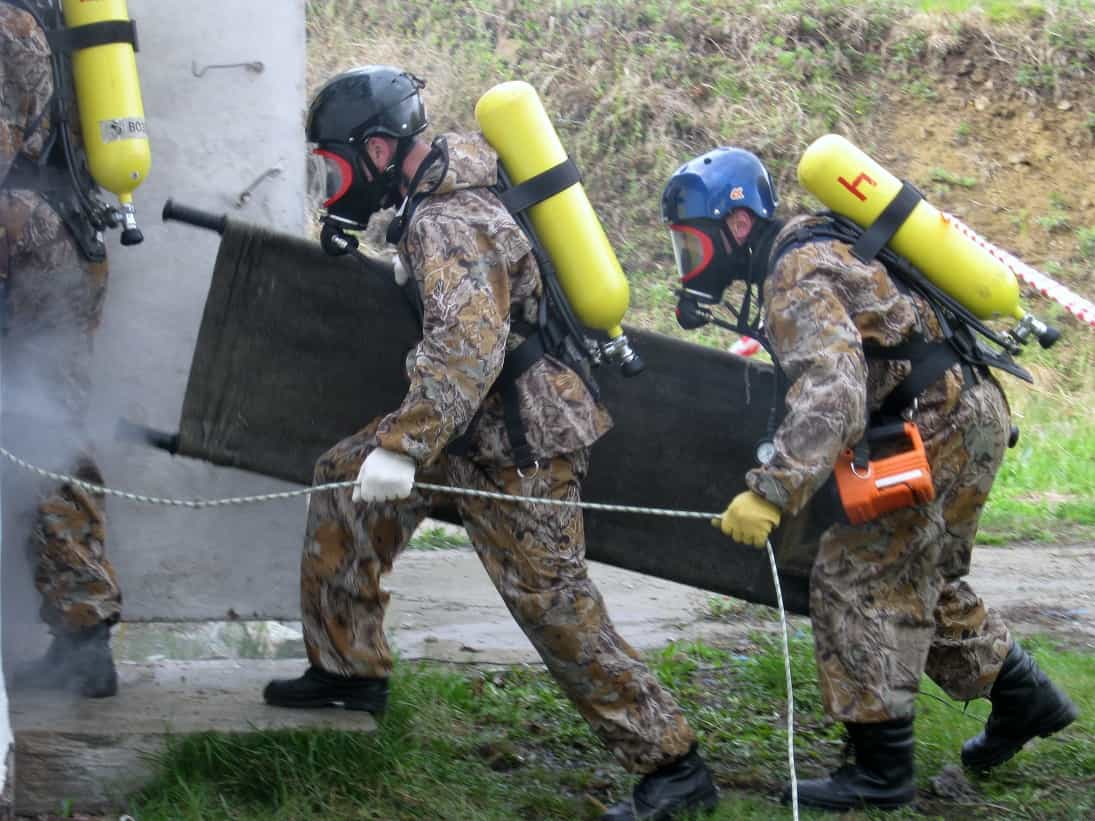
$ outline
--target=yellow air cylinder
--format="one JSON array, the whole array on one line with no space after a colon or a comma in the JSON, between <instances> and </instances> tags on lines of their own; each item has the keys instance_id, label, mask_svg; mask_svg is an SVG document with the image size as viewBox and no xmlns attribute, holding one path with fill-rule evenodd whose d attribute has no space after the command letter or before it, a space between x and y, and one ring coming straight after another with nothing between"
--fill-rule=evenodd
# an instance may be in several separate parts
<instances>
[{"instance_id":1,"label":"yellow air cylinder","mask_svg":"<svg viewBox=\"0 0 1095 821\"><path fill-rule=\"evenodd\" d=\"M1010 270L925 200L921 200L887 245L915 266L930 280L981 319L1004 317L1024 318L1025 314L1019 303L1019 284ZM827 207L866 229L899 193L902 183L849 141L839 135L829 134L818 139L807 148L798 165L798 176L801 184Z\"/></svg>"},{"instance_id":2,"label":"yellow air cylinder","mask_svg":"<svg viewBox=\"0 0 1095 821\"><path fill-rule=\"evenodd\" d=\"M134 49L129 42L115 42L75 50L71 57L83 140L88 158L89 170L98 185L117 196L122 205L126 231L123 235L123 243L132 245L132 232L137 232L133 214L132 193L147 177L151 159ZM65 26L70 29L106 21L129 20L126 0L62 0Z\"/></svg>"},{"instance_id":3,"label":"yellow air cylinder","mask_svg":"<svg viewBox=\"0 0 1095 821\"><path fill-rule=\"evenodd\" d=\"M629 304L629 285L613 250L581 184L577 183L529 208L528 212L535 232L555 267L559 280L576 315L588 328L606 331L614 340L623 336L621 323ZM508 81L491 88L477 101L475 115L484 136L497 153L512 184L517 185L565 161L567 155L535 89L524 81Z\"/></svg>"}]
</instances>

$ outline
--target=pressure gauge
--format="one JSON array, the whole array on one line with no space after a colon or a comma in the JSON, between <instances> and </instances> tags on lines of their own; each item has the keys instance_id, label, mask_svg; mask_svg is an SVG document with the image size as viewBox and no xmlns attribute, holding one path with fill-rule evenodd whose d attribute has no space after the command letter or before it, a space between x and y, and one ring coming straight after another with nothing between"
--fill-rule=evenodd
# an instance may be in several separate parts
<instances>
[{"instance_id":1,"label":"pressure gauge","mask_svg":"<svg viewBox=\"0 0 1095 821\"><path fill-rule=\"evenodd\" d=\"M755 456L756 460L761 466L765 466L771 463L774 458L776 450L774 443L771 439L763 439L756 445Z\"/></svg>"}]
</instances>

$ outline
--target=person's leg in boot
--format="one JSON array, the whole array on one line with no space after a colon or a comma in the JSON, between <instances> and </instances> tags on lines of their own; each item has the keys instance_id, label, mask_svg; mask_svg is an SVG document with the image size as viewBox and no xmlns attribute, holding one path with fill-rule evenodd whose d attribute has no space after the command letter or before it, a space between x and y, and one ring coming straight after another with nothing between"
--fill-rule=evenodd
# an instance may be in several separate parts
<instances>
[{"instance_id":1,"label":"person's leg in boot","mask_svg":"<svg viewBox=\"0 0 1095 821\"><path fill-rule=\"evenodd\" d=\"M111 625L101 623L90 629L77 633L71 637L72 658L71 665L81 695L88 698L100 698L113 696L117 693L118 679L110 645L110 637Z\"/></svg>"},{"instance_id":2,"label":"person's leg in boot","mask_svg":"<svg viewBox=\"0 0 1095 821\"><path fill-rule=\"evenodd\" d=\"M1011 759L1027 742L1036 737L1047 737L1067 727L1080 715L1072 701L1045 674L1030 655L1017 644L1013 643L989 694L992 709L983 731L963 744L961 755L963 764L972 770L986 771Z\"/></svg>"},{"instance_id":3,"label":"person's leg in boot","mask_svg":"<svg viewBox=\"0 0 1095 821\"><path fill-rule=\"evenodd\" d=\"M935 632L925 671L951 698L962 701L989 697L993 709L983 732L962 746L962 762L973 770L987 770L1012 758L1032 737L1049 735L1066 727L1078 716L1075 707L1012 639L1005 624L962 579L969 573L979 518L1004 452L1010 423L1003 395L989 383L963 394L963 402L969 404L977 423L965 426L957 452L966 455L944 500L944 514L947 524L940 568L945 580L934 612Z\"/></svg>"},{"instance_id":4,"label":"person's leg in boot","mask_svg":"<svg viewBox=\"0 0 1095 821\"><path fill-rule=\"evenodd\" d=\"M965 581L955 581L945 586L936 609L936 632L925 670L949 697L959 701L988 698L993 706L983 731L963 745L961 755L962 763L973 771L986 771L1009 760L1031 739L1051 735L1065 728L1077 718L1078 712L1071 700L1047 677L1034 660L1010 636L1001 619L983 603Z\"/></svg>"},{"instance_id":5,"label":"person's leg in boot","mask_svg":"<svg viewBox=\"0 0 1095 821\"><path fill-rule=\"evenodd\" d=\"M632 797L609 810L606 819L668 819L679 813L715 807L719 795L710 772L695 748L695 737L678 705L615 629L606 612L602 598L587 574L582 513L575 509L505 504L477 499L461 499L461 514L482 562L504 601L560 686L605 745L627 770L644 775ZM584 451L542 463L533 475L521 478L514 469L485 471L465 459L450 459L449 484L524 495L577 501L587 457Z\"/></svg>"},{"instance_id":6,"label":"person's leg in boot","mask_svg":"<svg viewBox=\"0 0 1095 821\"><path fill-rule=\"evenodd\" d=\"M363 504L352 502L350 488L314 493L310 499L301 568L301 602L304 639L310 665L300 678L271 681L264 690L264 700L271 705L294 708L342 707L379 713L386 707L392 658L383 630L383 618L390 594L380 588L380 575L389 571L425 514L427 502L419 493L397 503ZM316 464L315 484L353 480L373 443L375 423L330 449Z\"/></svg>"},{"instance_id":7,"label":"person's leg in boot","mask_svg":"<svg viewBox=\"0 0 1095 821\"><path fill-rule=\"evenodd\" d=\"M873 723L847 723L846 727L855 760L838 769L827 778L801 781L798 786L799 803L803 806L838 811L869 807L888 809L904 806L914 801L916 794L914 778L914 719L909 718ZM791 796L786 792L783 801L788 804Z\"/></svg>"},{"instance_id":8,"label":"person's leg in boot","mask_svg":"<svg viewBox=\"0 0 1095 821\"><path fill-rule=\"evenodd\" d=\"M65 224L45 198L30 191L7 191L0 199L0 222L9 227L4 251L7 268L3 365L4 414L15 420L20 441L43 439L42 446L56 458L75 456L69 474L95 485L104 485L102 474L89 454L85 420L90 401L93 338L101 317L108 277L107 263L86 261ZM105 554L107 527L103 494L67 484L44 490L27 543L41 601L40 615L54 636L45 654L26 672L36 686L62 688L91 697L113 696L117 689L117 678L109 643L109 628L120 619L122 598L116 575Z\"/></svg>"},{"instance_id":9,"label":"person's leg in boot","mask_svg":"<svg viewBox=\"0 0 1095 821\"><path fill-rule=\"evenodd\" d=\"M13 675L13 686L64 689L92 698L114 696L117 691L117 674L110 646L110 631L121 615L121 595L113 569L104 554L106 523L102 497L84 489L65 484L39 505L37 522L30 538L30 546L35 562L35 581L42 598L41 615L53 634L53 639L44 656ZM102 477L90 459L81 459L74 472L79 479L102 485Z\"/></svg>"},{"instance_id":10,"label":"person's leg in boot","mask_svg":"<svg viewBox=\"0 0 1095 821\"><path fill-rule=\"evenodd\" d=\"M811 579L811 615L819 677L825 709L832 718L846 724L856 748L855 762L837 770L828 778L799 782L799 800L805 806L838 810L865 806L896 807L915 800L913 776L913 720L915 701L934 626L932 615L940 582L936 566L942 519L930 509L905 509L860 526L834 525L823 532Z\"/></svg>"}]
</instances>

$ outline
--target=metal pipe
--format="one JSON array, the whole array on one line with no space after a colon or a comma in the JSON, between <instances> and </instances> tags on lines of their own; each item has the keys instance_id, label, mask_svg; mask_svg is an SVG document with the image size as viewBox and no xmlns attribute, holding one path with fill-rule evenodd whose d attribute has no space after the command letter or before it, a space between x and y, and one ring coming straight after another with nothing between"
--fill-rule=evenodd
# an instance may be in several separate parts
<instances>
[{"instance_id":1,"label":"metal pipe","mask_svg":"<svg viewBox=\"0 0 1095 821\"><path fill-rule=\"evenodd\" d=\"M118 418L115 430L115 440L149 445L174 455L178 453L180 435L170 433L128 421L123 418Z\"/></svg>"},{"instance_id":2,"label":"metal pipe","mask_svg":"<svg viewBox=\"0 0 1095 821\"><path fill-rule=\"evenodd\" d=\"M226 226L227 216L223 214L219 215L181 204L176 203L171 199L167 199L162 212L162 221L177 221L214 231L223 235Z\"/></svg>"}]
</instances>

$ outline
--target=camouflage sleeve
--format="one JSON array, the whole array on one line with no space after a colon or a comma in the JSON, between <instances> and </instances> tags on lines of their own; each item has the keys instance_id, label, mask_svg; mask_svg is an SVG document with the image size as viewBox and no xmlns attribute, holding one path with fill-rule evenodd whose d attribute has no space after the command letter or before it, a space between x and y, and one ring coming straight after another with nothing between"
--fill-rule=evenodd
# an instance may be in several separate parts
<instances>
[{"instance_id":1,"label":"camouflage sleeve","mask_svg":"<svg viewBox=\"0 0 1095 821\"><path fill-rule=\"evenodd\" d=\"M436 216L413 223L407 244L420 243L410 257L423 260L421 270L414 270L423 299L423 338L415 350L410 387L400 407L382 420L378 428L379 446L411 456L420 467L433 462L454 437L464 432L500 372L504 361L509 325L509 283L507 266L486 235L457 218Z\"/></svg>"},{"instance_id":2,"label":"camouflage sleeve","mask_svg":"<svg viewBox=\"0 0 1095 821\"><path fill-rule=\"evenodd\" d=\"M770 464L750 471L745 479L751 489L790 514L798 513L829 476L840 450L861 439L866 426L867 370L860 333L849 312L846 290L856 286L845 267L831 262L833 256L826 243L813 243L785 254L767 284L766 329L777 358L789 382L785 415L775 435L775 456Z\"/></svg>"},{"instance_id":3,"label":"camouflage sleeve","mask_svg":"<svg viewBox=\"0 0 1095 821\"><path fill-rule=\"evenodd\" d=\"M5 179L15 159L26 150L32 157L41 153L44 137L50 127L43 117L53 96L53 82L49 48L44 34L31 15L4 3L0 3L0 180ZM27 128L37 122L39 127L29 140L25 138Z\"/></svg>"}]
</instances>

